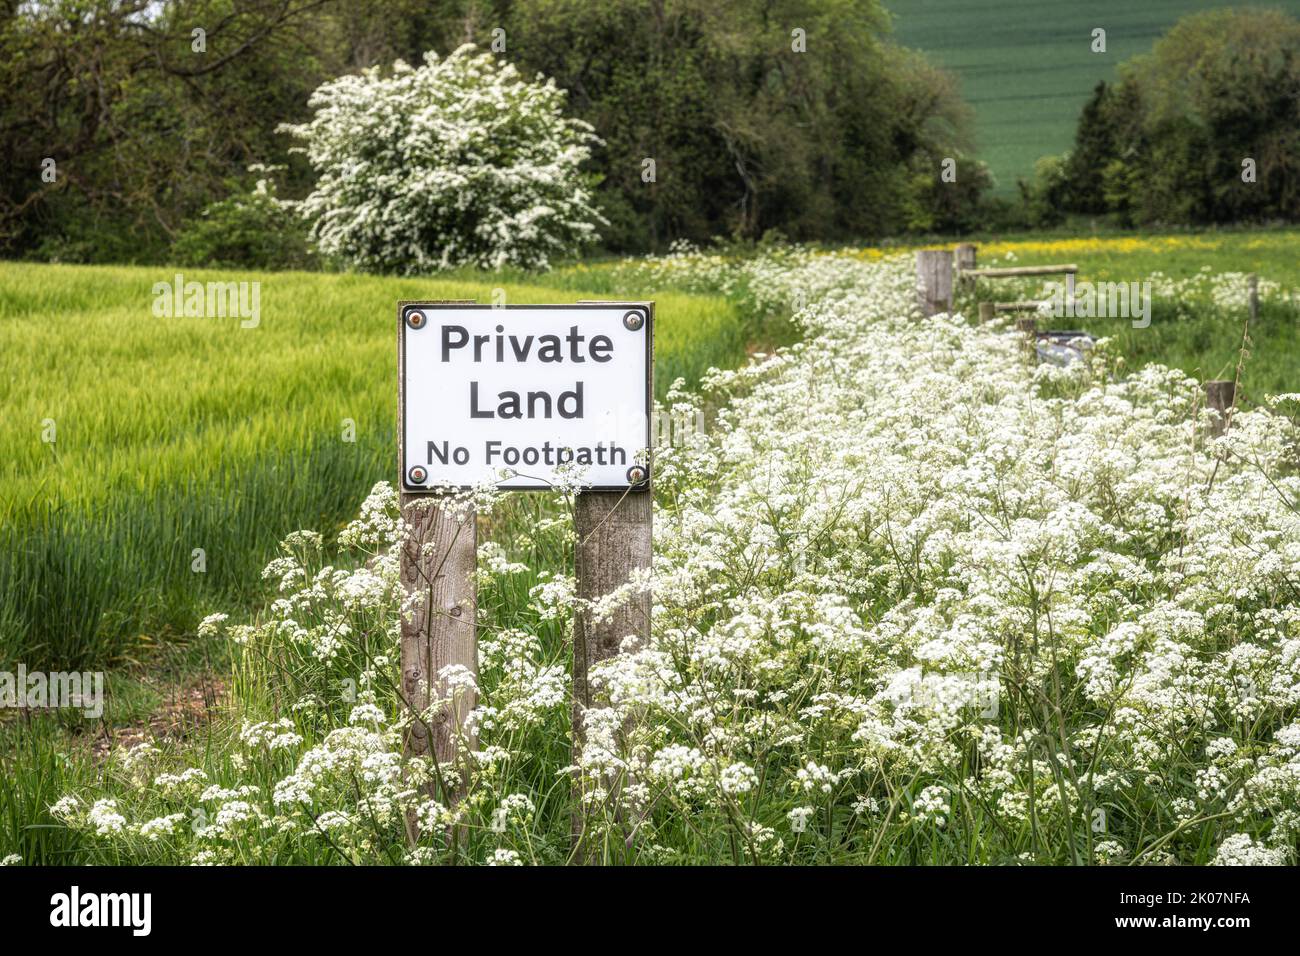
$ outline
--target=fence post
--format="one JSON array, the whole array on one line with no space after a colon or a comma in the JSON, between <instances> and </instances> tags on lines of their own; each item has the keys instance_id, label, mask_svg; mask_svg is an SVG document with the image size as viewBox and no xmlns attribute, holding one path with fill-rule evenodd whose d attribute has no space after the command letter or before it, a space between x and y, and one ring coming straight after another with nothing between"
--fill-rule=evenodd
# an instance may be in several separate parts
<instances>
[{"instance_id":1,"label":"fence post","mask_svg":"<svg viewBox=\"0 0 1300 956\"><path fill-rule=\"evenodd\" d=\"M1252 326L1256 325L1258 318L1259 303L1258 286L1258 275L1251 273L1248 278L1249 321Z\"/></svg>"},{"instance_id":2,"label":"fence post","mask_svg":"<svg viewBox=\"0 0 1300 956\"><path fill-rule=\"evenodd\" d=\"M1228 416L1234 405L1235 397L1235 380L1212 380L1204 383L1203 387L1206 395L1206 405L1219 413L1215 421L1211 424L1210 433L1214 438L1223 435L1228 425Z\"/></svg>"},{"instance_id":3,"label":"fence post","mask_svg":"<svg viewBox=\"0 0 1300 956\"><path fill-rule=\"evenodd\" d=\"M994 317L994 304L991 302L981 302L979 305L979 320L982 324L987 323L992 321Z\"/></svg>"},{"instance_id":4,"label":"fence post","mask_svg":"<svg viewBox=\"0 0 1300 956\"><path fill-rule=\"evenodd\" d=\"M417 593L422 597L400 621L401 695L412 714L423 715L433 701L450 696L447 682L438 676L444 667L459 665L478 677L476 610L477 521L472 505L438 493L412 493L402 490L398 498L406 532L399 553L399 575L404 599ZM441 798L449 803L463 794L469 766L453 766L476 746L475 734L465 732L465 721L477 702L477 692L460 688L452 705L445 706L427 717L414 718L404 737L404 750L410 756L429 756L435 760L440 774L443 769L457 769L459 779ZM400 302L398 308L398 434L402 431L401 410L404 405L405 359L402 330L405 319ZM415 836L414 819L409 819L408 831ZM404 487L401 474L397 486Z\"/></svg>"},{"instance_id":5,"label":"fence post","mask_svg":"<svg viewBox=\"0 0 1300 956\"><path fill-rule=\"evenodd\" d=\"M652 493L646 485L624 491L586 491L578 493L575 506L575 571L579 602L596 601L628 583L635 571L651 567L652 547ZM581 606L574 619L573 710L572 717L574 758L580 753L585 737L583 728L584 710L592 704L590 670L594 665L617 654L625 637L638 637L643 646L650 638L651 596L644 591L629 598L603 620L596 620ZM580 790L574 794L578 802L572 817L573 837L577 861L584 862L583 838L587 824Z\"/></svg>"},{"instance_id":6,"label":"fence post","mask_svg":"<svg viewBox=\"0 0 1300 956\"><path fill-rule=\"evenodd\" d=\"M450 507L442 496L402 494L402 513L408 532L401 551L400 575L406 594L421 593L424 599L401 624L403 691L413 706L421 711L429 706L431 692L438 697L448 696L438 676L443 667L461 664L477 676L476 609L476 583L477 529L473 507L465 503ZM418 720L412 727L408 739L412 753L432 752L441 764L457 757L457 742L465 717L475 704L473 692L463 692L453 707L434 714L428 730Z\"/></svg>"},{"instance_id":7,"label":"fence post","mask_svg":"<svg viewBox=\"0 0 1300 956\"><path fill-rule=\"evenodd\" d=\"M955 246L955 267L959 276L963 273L975 269L977 261L977 245L969 243L963 243ZM964 282L971 281L964 278Z\"/></svg>"},{"instance_id":8,"label":"fence post","mask_svg":"<svg viewBox=\"0 0 1300 956\"><path fill-rule=\"evenodd\" d=\"M923 316L928 316L942 312L951 311L953 295L953 252L946 250L917 250L916 255L917 284L916 282L917 303Z\"/></svg>"}]
</instances>

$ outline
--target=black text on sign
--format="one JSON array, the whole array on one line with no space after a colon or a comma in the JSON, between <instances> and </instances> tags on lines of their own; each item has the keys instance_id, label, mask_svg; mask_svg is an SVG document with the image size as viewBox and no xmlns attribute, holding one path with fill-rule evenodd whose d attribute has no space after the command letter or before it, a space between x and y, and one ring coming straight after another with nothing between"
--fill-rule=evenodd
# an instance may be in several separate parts
<instances>
[{"instance_id":1,"label":"black text on sign","mask_svg":"<svg viewBox=\"0 0 1300 956\"><path fill-rule=\"evenodd\" d=\"M399 305L399 373L401 380L402 481L407 490L473 486L485 482L512 489L538 489L553 486L563 471L596 488L625 488L647 481L654 311L650 303L609 303L551 306L487 306L410 302Z\"/></svg>"}]
</instances>

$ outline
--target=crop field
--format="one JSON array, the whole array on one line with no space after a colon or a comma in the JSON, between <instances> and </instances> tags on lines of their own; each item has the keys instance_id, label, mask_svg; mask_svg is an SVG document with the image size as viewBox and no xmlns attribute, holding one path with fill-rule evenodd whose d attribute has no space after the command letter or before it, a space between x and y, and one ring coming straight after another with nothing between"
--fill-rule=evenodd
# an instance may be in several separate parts
<instances>
[{"instance_id":1,"label":"crop field","mask_svg":"<svg viewBox=\"0 0 1300 956\"><path fill-rule=\"evenodd\" d=\"M259 570L283 534L300 527L335 529L376 480L391 478L395 459L395 302L405 297L489 300L499 286L513 303L619 296L615 275L581 266L529 282L506 277L403 280L343 275L185 273L186 280L260 281L260 323L244 329L239 318L158 318L152 313L152 285L173 275L158 268L49 266L0 263L0 538L0 661L72 668L138 658L191 631L197 619L219 601L256 602ZM660 395L679 376L693 383L709 366L731 367L743 360L746 346L768 334L722 297L661 290L657 298L656 382Z\"/></svg>"},{"instance_id":2,"label":"crop field","mask_svg":"<svg viewBox=\"0 0 1300 956\"><path fill-rule=\"evenodd\" d=\"M1115 66L1150 49L1154 41L1183 15L1233 5L1217 0L1092 0L1086 4L1071 0L893 0L889 5L896 37L906 46L920 49L959 77L962 95L975 108L977 155L990 165L999 195L1013 194L1017 178L1030 178L1036 159L1070 149L1080 110L1098 81L1115 79ZM1106 53L1091 52L1092 29L1106 29ZM1280 0L1264 5L1300 13L1298 0Z\"/></svg>"}]
</instances>

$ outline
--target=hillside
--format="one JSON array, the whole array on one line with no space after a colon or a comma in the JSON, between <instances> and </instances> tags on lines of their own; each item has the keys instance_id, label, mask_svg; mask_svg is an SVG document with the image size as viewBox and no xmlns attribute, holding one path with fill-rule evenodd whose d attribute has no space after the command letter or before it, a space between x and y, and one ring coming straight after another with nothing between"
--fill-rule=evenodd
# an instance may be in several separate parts
<instances>
[{"instance_id":1,"label":"hillside","mask_svg":"<svg viewBox=\"0 0 1300 956\"><path fill-rule=\"evenodd\" d=\"M989 164L1000 196L1014 193L1017 178L1029 176L1038 157L1062 152L1071 145L1079 110L1098 81L1114 79L1117 65L1150 49L1155 40L1184 15L1218 7L1243 5L1211 0L1146 0L1140 4L1119 0L1095 0L1084 5L1073 0L889 0L896 37L903 44L920 50L959 77L962 94L976 112L977 155ZM1092 29L1106 29L1106 53L1091 52ZM1265 5L1300 14L1300 0L1280 0Z\"/></svg>"}]
</instances>

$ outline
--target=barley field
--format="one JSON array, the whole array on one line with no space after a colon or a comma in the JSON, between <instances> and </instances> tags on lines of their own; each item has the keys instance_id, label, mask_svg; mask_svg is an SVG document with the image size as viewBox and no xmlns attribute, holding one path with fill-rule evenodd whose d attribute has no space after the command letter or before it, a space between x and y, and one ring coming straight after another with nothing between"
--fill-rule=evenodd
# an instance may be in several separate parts
<instances>
[{"instance_id":1,"label":"barley field","mask_svg":"<svg viewBox=\"0 0 1300 956\"><path fill-rule=\"evenodd\" d=\"M154 282L173 282L174 269L0 264L0 568L0 662L70 668L136 661L192 632L197 619L219 601L254 605L262 592L257 572L282 535L299 527L336 530L375 481L391 477L395 466L395 303L421 297L488 301L502 287L509 302L548 302L618 296L616 277L582 266L530 282L497 275L431 280L402 280L346 275L185 272L186 280L260 282L260 324L243 329L240 318L157 317L152 310ZM732 367L744 359L746 345L766 334L759 322L746 325L735 305L716 295L650 290L658 300L656 378L661 395L679 376L693 383L711 366Z\"/></svg>"}]
</instances>

